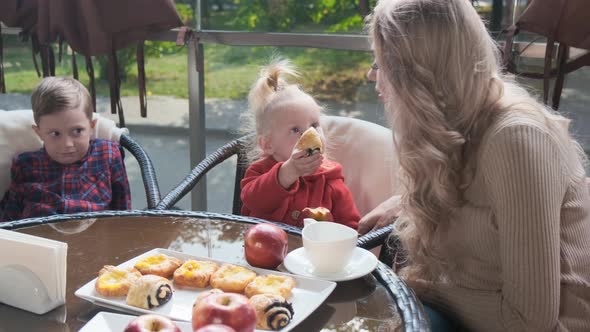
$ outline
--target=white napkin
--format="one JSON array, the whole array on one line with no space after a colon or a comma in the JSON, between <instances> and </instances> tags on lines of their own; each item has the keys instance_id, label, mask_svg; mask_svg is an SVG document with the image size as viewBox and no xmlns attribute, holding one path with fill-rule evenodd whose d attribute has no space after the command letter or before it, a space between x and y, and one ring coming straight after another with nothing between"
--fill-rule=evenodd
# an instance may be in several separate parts
<instances>
[{"instance_id":1,"label":"white napkin","mask_svg":"<svg viewBox=\"0 0 590 332\"><path fill-rule=\"evenodd\" d=\"M43 314L65 303L67 261L67 244L62 242L47 239L17 232L0 229L0 302L25 310L39 314Z\"/></svg>"}]
</instances>

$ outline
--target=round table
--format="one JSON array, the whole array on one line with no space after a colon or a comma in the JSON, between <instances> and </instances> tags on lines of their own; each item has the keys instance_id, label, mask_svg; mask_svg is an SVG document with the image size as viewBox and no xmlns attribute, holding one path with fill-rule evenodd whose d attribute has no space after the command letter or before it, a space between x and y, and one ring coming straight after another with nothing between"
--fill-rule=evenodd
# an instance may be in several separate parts
<instances>
[{"instance_id":1,"label":"round table","mask_svg":"<svg viewBox=\"0 0 590 332\"><path fill-rule=\"evenodd\" d=\"M249 226L263 220L233 215L186 211L108 211L36 218L0 224L0 228L13 229L20 232L68 243L66 304L44 315L38 315L0 304L0 322L4 331L77 331L99 311L111 311L74 296L74 292L83 285L97 276L97 272L105 265L117 265L154 248L165 248L190 254L247 266L243 252L243 234ZM333 292L321 306L291 331L319 331L325 328L332 331L389 331L393 323L404 325L405 331L423 331L429 329L422 308L414 295L387 266L379 263L377 269L370 274L355 280L339 282ZM289 235L289 252L302 246L300 229L279 224Z\"/></svg>"}]
</instances>

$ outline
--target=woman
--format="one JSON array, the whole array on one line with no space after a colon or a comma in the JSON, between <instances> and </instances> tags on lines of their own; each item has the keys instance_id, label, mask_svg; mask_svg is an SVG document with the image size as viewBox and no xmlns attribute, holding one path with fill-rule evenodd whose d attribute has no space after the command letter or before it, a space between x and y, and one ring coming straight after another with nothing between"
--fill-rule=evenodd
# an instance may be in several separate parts
<instances>
[{"instance_id":1,"label":"woman","mask_svg":"<svg viewBox=\"0 0 590 332\"><path fill-rule=\"evenodd\" d=\"M590 331L590 196L585 180L583 151L568 133L566 119L548 110L525 91L500 73L497 48L468 0L382 0L377 5L369 24L376 62L376 86L391 117L405 190L399 199L396 233L406 252L405 266L400 273L428 304L444 312L465 328L478 331ZM397 205L393 198L361 221L361 232L369 229L382 220L383 211Z\"/></svg>"}]
</instances>

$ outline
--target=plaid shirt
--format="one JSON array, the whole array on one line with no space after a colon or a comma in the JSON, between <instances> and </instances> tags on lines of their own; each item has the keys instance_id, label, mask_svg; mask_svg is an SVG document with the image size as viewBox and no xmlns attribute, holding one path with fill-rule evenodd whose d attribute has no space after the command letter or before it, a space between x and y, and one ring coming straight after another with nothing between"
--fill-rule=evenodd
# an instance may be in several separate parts
<instances>
[{"instance_id":1,"label":"plaid shirt","mask_svg":"<svg viewBox=\"0 0 590 332\"><path fill-rule=\"evenodd\" d=\"M11 184L0 204L0 221L5 221L57 214L106 210L123 210L131 208L131 202L129 186L125 168L119 148L118 143L112 141L96 139L90 142L89 150L84 158L77 162L69 165L62 165L52 160L43 148L34 152L26 152L19 155L13 160L11 171Z\"/></svg>"}]
</instances>

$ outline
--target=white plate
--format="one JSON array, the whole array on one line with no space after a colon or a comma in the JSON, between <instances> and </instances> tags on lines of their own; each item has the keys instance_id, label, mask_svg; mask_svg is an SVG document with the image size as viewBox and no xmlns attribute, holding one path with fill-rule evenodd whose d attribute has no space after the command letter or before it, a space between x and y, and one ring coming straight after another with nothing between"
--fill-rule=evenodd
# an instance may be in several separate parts
<instances>
[{"instance_id":1,"label":"white plate","mask_svg":"<svg viewBox=\"0 0 590 332\"><path fill-rule=\"evenodd\" d=\"M113 313L107 312L99 312L86 324L82 328L79 332L122 332L131 321L138 316L133 316ZM181 330L183 332L192 332L192 328L191 323L183 322L174 322Z\"/></svg>"},{"instance_id":2,"label":"white plate","mask_svg":"<svg viewBox=\"0 0 590 332\"><path fill-rule=\"evenodd\" d=\"M192 313L192 305L198 293L210 289L210 287L199 290L177 288L169 302L161 306L149 310L127 305L124 297L104 297L95 291L96 277L76 291L75 295L97 305L138 314L155 313L180 321L191 321ZM260 275L272 274L279 275L289 275L295 279L295 287L289 300L293 304L294 314L292 321L280 331L287 332L301 322L323 303L336 286L334 282L303 277L275 271L245 266ZM147 256L159 254L164 254L178 258L184 261L189 259L213 261L219 263L225 262L210 258L191 255L166 249L157 248L117 265L121 267L133 267L137 261ZM105 262L106 266L110 262ZM264 332L262 330L255 331Z\"/></svg>"},{"instance_id":3,"label":"white plate","mask_svg":"<svg viewBox=\"0 0 590 332\"><path fill-rule=\"evenodd\" d=\"M290 252L285 258L283 264L288 271L294 274L326 280L335 281L343 281L355 279L363 276L373 271L376 267L378 263L377 257L369 251L356 247L350 261L345 268L341 272L330 274L314 274L314 268L305 253L305 248L302 247Z\"/></svg>"}]
</instances>

